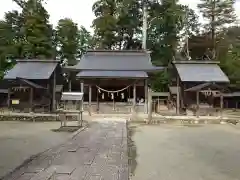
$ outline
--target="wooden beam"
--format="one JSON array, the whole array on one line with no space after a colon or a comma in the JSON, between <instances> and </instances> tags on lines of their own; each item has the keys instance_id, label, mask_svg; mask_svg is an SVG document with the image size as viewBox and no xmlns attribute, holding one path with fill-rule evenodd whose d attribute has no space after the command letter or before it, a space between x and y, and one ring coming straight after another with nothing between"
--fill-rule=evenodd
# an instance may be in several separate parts
<instances>
[{"instance_id":1,"label":"wooden beam","mask_svg":"<svg viewBox=\"0 0 240 180\"><path fill-rule=\"evenodd\" d=\"M180 111L180 93L179 82L179 80L180 82L179 77L177 77L177 97L176 102L177 100L176 105L176 114L179 115Z\"/></svg>"},{"instance_id":2,"label":"wooden beam","mask_svg":"<svg viewBox=\"0 0 240 180\"><path fill-rule=\"evenodd\" d=\"M52 94L53 92L52 97L52 111L54 112L56 109L56 73L54 70L53 75L53 90Z\"/></svg>"},{"instance_id":3,"label":"wooden beam","mask_svg":"<svg viewBox=\"0 0 240 180\"><path fill-rule=\"evenodd\" d=\"M82 80L80 83L81 91L83 94L82 101L81 105L82 103L81 108L82 112L84 109L83 105L84 107L84 82Z\"/></svg>"},{"instance_id":4,"label":"wooden beam","mask_svg":"<svg viewBox=\"0 0 240 180\"><path fill-rule=\"evenodd\" d=\"M113 111L116 111L116 104L115 99L115 95L114 93L113 100Z\"/></svg>"},{"instance_id":5,"label":"wooden beam","mask_svg":"<svg viewBox=\"0 0 240 180\"><path fill-rule=\"evenodd\" d=\"M91 116L91 108L92 104L91 106L92 100L92 87L93 86L89 85L89 113Z\"/></svg>"},{"instance_id":6,"label":"wooden beam","mask_svg":"<svg viewBox=\"0 0 240 180\"><path fill-rule=\"evenodd\" d=\"M220 103L221 113L221 117L223 113L223 95L221 91L220 98Z\"/></svg>"},{"instance_id":7,"label":"wooden beam","mask_svg":"<svg viewBox=\"0 0 240 180\"><path fill-rule=\"evenodd\" d=\"M96 101L97 99L97 108L96 109L98 113L99 111L99 92L97 88L96 91L97 89L97 94L96 99L97 97Z\"/></svg>"},{"instance_id":8,"label":"wooden beam","mask_svg":"<svg viewBox=\"0 0 240 180\"><path fill-rule=\"evenodd\" d=\"M29 111L32 112L33 108L32 109L33 105L33 88L30 88L30 93L29 100L29 104L30 106Z\"/></svg>"},{"instance_id":9,"label":"wooden beam","mask_svg":"<svg viewBox=\"0 0 240 180\"><path fill-rule=\"evenodd\" d=\"M133 112L136 112L136 85L134 82L133 89Z\"/></svg>"},{"instance_id":10,"label":"wooden beam","mask_svg":"<svg viewBox=\"0 0 240 180\"><path fill-rule=\"evenodd\" d=\"M68 82L68 87L70 93L72 90L72 82L70 78Z\"/></svg>"},{"instance_id":11,"label":"wooden beam","mask_svg":"<svg viewBox=\"0 0 240 180\"><path fill-rule=\"evenodd\" d=\"M149 113L148 112L148 80L146 79L144 83L145 99L145 114Z\"/></svg>"},{"instance_id":12,"label":"wooden beam","mask_svg":"<svg viewBox=\"0 0 240 180\"><path fill-rule=\"evenodd\" d=\"M8 108L10 108L11 104L11 88L8 88L8 98L7 105L8 103Z\"/></svg>"},{"instance_id":13,"label":"wooden beam","mask_svg":"<svg viewBox=\"0 0 240 180\"><path fill-rule=\"evenodd\" d=\"M197 107L196 112L197 117L199 117L199 91L197 91L196 94Z\"/></svg>"},{"instance_id":14,"label":"wooden beam","mask_svg":"<svg viewBox=\"0 0 240 180\"><path fill-rule=\"evenodd\" d=\"M152 119L152 95L150 90L148 87L148 123L151 123Z\"/></svg>"}]
</instances>

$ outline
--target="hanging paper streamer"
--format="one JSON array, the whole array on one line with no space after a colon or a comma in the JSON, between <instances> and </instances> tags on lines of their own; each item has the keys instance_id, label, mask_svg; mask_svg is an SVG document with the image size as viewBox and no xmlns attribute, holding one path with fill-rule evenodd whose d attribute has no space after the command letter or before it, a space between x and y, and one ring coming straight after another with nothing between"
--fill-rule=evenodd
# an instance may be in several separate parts
<instances>
[{"instance_id":1,"label":"hanging paper streamer","mask_svg":"<svg viewBox=\"0 0 240 180\"><path fill-rule=\"evenodd\" d=\"M102 95L102 99L104 99L104 92Z\"/></svg>"},{"instance_id":2,"label":"hanging paper streamer","mask_svg":"<svg viewBox=\"0 0 240 180\"><path fill-rule=\"evenodd\" d=\"M101 93L101 91L98 87L98 92Z\"/></svg>"},{"instance_id":3,"label":"hanging paper streamer","mask_svg":"<svg viewBox=\"0 0 240 180\"><path fill-rule=\"evenodd\" d=\"M136 80L134 83L125 87L125 88L114 91L104 89L96 85L96 87L100 90L108 93L109 96L109 93L116 93L121 92L125 90L128 90L129 86L130 88L135 82L136 84Z\"/></svg>"},{"instance_id":4,"label":"hanging paper streamer","mask_svg":"<svg viewBox=\"0 0 240 180\"><path fill-rule=\"evenodd\" d=\"M113 101L114 97L114 93L111 93L111 98Z\"/></svg>"},{"instance_id":5,"label":"hanging paper streamer","mask_svg":"<svg viewBox=\"0 0 240 180\"><path fill-rule=\"evenodd\" d=\"M121 98L124 99L124 93L121 93Z\"/></svg>"}]
</instances>

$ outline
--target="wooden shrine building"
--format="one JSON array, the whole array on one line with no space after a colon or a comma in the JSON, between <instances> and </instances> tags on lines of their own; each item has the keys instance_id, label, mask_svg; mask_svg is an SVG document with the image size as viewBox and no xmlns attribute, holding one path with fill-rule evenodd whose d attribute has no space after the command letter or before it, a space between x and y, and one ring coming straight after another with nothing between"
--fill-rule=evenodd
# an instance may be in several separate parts
<instances>
[{"instance_id":1,"label":"wooden shrine building","mask_svg":"<svg viewBox=\"0 0 240 180\"><path fill-rule=\"evenodd\" d=\"M37 111L43 112L47 110L47 112L56 110L56 95L61 91L62 87L62 83L61 68L59 62L55 60L30 60L23 60L17 61L17 63L4 77L4 81L7 81L8 93L8 99L7 103L9 107L15 110L36 112Z\"/></svg>"},{"instance_id":2,"label":"wooden shrine building","mask_svg":"<svg viewBox=\"0 0 240 180\"><path fill-rule=\"evenodd\" d=\"M129 104L132 110L147 111L148 85L148 81L149 75L153 72L164 69L161 67L155 67L151 62L150 54L146 51L120 50L90 50L85 54L77 65L66 67L68 73L70 78L69 82L78 86L84 93L84 101L88 103L87 107L90 113L92 111L107 113L110 111L108 110L102 110L105 108L98 106L103 104L108 105L109 103L111 110L120 112L125 107ZM69 84L69 92L73 86ZM120 104L122 104L122 108L120 108ZM138 107L145 107L143 108L135 108Z\"/></svg>"},{"instance_id":3,"label":"wooden shrine building","mask_svg":"<svg viewBox=\"0 0 240 180\"><path fill-rule=\"evenodd\" d=\"M230 81L223 71L221 69L216 61L200 61L173 61L173 76L174 78L172 82L172 87L176 87L178 89L176 101L177 113L182 109L188 108L193 105L196 105L196 108L198 111L200 102L205 102L208 104L213 104L215 98L218 96L221 100L220 106L223 107L223 93L225 92L228 85Z\"/></svg>"}]
</instances>

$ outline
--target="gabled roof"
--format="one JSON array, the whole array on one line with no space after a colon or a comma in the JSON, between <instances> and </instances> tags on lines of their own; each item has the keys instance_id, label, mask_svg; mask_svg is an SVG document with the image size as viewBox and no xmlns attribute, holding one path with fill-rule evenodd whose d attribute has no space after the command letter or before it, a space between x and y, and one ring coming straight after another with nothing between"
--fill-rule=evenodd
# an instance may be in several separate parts
<instances>
[{"instance_id":1,"label":"gabled roof","mask_svg":"<svg viewBox=\"0 0 240 180\"><path fill-rule=\"evenodd\" d=\"M181 81L186 82L211 82L228 83L230 82L228 78L218 65L216 62L211 62L201 61L195 62L197 61L190 62L192 61L184 62L180 62L174 62L174 64L180 77Z\"/></svg>"},{"instance_id":2,"label":"gabled roof","mask_svg":"<svg viewBox=\"0 0 240 180\"><path fill-rule=\"evenodd\" d=\"M125 51L121 50L117 51L101 50L103 51L88 51L82 58L79 63L75 66L70 67L68 68L79 70L86 70L105 71L103 70L115 71L120 70L125 71L150 71L164 69L161 67L156 67L152 65L150 55L148 52L144 51Z\"/></svg>"},{"instance_id":3,"label":"gabled roof","mask_svg":"<svg viewBox=\"0 0 240 180\"><path fill-rule=\"evenodd\" d=\"M84 70L80 72L76 75L76 76L80 78L90 78L94 77L99 78L147 78L148 76L146 72L142 71L88 71Z\"/></svg>"},{"instance_id":4,"label":"gabled roof","mask_svg":"<svg viewBox=\"0 0 240 180\"><path fill-rule=\"evenodd\" d=\"M58 61L54 60L47 60L43 61L39 60L26 60L22 61L17 61L17 63L4 77L4 79L13 79L20 78L33 80L44 79L49 79L52 74L57 66L58 65Z\"/></svg>"}]
</instances>

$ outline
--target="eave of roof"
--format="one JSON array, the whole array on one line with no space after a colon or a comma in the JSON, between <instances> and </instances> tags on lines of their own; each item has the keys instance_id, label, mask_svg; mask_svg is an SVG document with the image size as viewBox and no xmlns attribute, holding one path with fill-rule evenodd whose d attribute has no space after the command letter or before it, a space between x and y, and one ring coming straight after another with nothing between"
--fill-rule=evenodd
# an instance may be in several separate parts
<instances>
[{"instance_id":1,"label":"eave of roof","mask_svg":"<svg viewBox=\"0 0 240 180\"><path fill-rule=\"evenodd\" d=\"M148 76L146 72L142 71L97 71L93 70L95 71L82 71L77 74L77 78L141 78L145 79L149 77Z\"/></svg>"},{"instance_id":2,"label":"eave of roof","mask_svg":"<svg viewBox=\"0 0 240 180\"><path fill-rule=\"evenodd\" d=\"M221 62L217 61L205 60L189 60L187 61L172 61L173 64L218 64Z\"/></svg>"},{"instance_id":3,"label":"eave of roof","mask_svg":"<svg viewBox=\"0 0 240 180\"><path fill-rule=\"evenodd\" d=\"M140 69L135 70L137 69L94 69L95 72L96 71L137 71L152 72L156 72L161 71L165 69L165 67L156 66L152 66L152 68ZM75 66L67 66L63 67L64 70L69 71L79 72L80 71L92 71L93 69L82 69Z\"/></svg>"},{"instance_id":4,"label":"eave of roof","mask_svg":"<svg viewBox=\"0 0 240 180\"><path fill-rule=\"evenodd\" d=\"M227 76L226 75L216 63L209 63L211 64L205 63L191 63L187 64L185 63L181 63L179 64L174 64L175 67L182 82L213 82L224 83L228 83L230 82Z\"/></svg>"}]
</instances>

